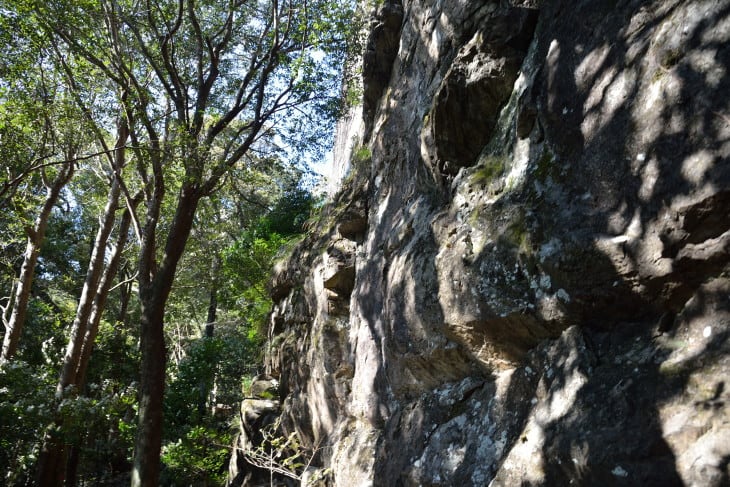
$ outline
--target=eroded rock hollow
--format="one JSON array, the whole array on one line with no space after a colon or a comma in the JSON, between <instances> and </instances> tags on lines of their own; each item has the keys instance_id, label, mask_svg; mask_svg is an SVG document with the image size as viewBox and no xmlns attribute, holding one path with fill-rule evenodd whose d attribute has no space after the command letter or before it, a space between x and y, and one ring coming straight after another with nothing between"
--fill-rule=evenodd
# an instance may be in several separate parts
<instances>
[{"instance_id":1,"label":"eroded rock hollow","mask_svg":"<svg viewBox=\"0 0 730 487\"><path fill-rule=\"evenodd\" d=\"M278 268L271 287L276 303L271 318L267 372L278 380L282 434L296 433L313 456L306 478L319 469L322 486L605 486L730 486L730 352L730 4L727 0L383 1L374 9L363 69L365 100L359 125L358 140L349 152L350 174L313 231ZM246 469L244 460L232 467Z\"/></svg>"}]
</instances>

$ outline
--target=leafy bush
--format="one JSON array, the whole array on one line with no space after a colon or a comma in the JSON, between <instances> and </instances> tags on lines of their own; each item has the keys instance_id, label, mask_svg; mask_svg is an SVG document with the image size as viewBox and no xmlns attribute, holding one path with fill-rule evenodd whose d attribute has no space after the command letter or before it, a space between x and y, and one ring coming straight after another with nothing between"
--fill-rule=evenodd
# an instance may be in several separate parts
<instances>
[{"instance_id":1,"label":"leafy bush","mask_svg":"<svg viewBox=\"0 0 730 487\"><path fill-rule=\"evenodd\" d=\"M55 394L57 373L16 360L0 368L0 469L3 473L2 485L32 485L41 444L46 433L50 433L80 453L79 472L86 481L99 481L118 472L126 472L129 468L133 441L136 430L136 389L134 385L124 386L117 382L109 379L88 386L86 395L79 395L70 387L59 401Z\"/></svg>"},{"instance_id":2,"label":"leafy bush","mask_svg":"<svg viewBox=\"0 0 730 487\"><path fill-rule=\"evenodd\" d=\"M230 446L233 436L228 432L205 426L194 426L182 437L175 442L168 444L163 448L162 457L165 467L161 481L162 485L182 485L221 486L225 485L227 474L227 466L230 453Z\"/></svg>"},{"instance_id":3,"label":"leafy bush","mask_svg":"<svg viewBox=\"0 0 730 487\"><path fill-rule=\"evenodd\" d=\"M176 368L173 364L170 372L173 376L165 398L165 432L168 442L163 448L162 460L164 464L162 484L167 485L224 485L232 437L229 431L228 417L220 418L212 414L207 392L215 390L214 404L233 410L242 399L241 381L250 371L260 345L251 339L245 327L219 324L216 328L216 337L205 337L191 341L186 348L186 356Z\"/></svg>"},{"instance_id":4,"label":"leafy bush","mask_svg":"<svg viewBox=\"0 0 730 487\"><path fill-rule=\"evenodd\" d=\"M42 438L45 427L50 422L54 406L53 391L55 376L38 371L24 362L15 360L0 368L0 470L3 474L2 485L29 485L40 448L39 439Z\"/></svg>"}]
</instances>

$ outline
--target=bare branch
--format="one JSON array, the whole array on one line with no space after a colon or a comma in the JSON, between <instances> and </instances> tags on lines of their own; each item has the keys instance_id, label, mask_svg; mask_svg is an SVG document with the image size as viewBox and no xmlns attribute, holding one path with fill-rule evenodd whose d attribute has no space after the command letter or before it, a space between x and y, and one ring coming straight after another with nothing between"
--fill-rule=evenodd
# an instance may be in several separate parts
<instances>
[{"instance_id":1,"label":"bare branch","mask_svg":"<svg viewBox=\"0 0 730 487\"><path fill-rule=\"evenodd\" d=\"M136 272L134 275L120 282L113 286L109 289L109 292L116 290L118 288L135 281L137 278L140 272Z\"/></svg>"}]
</instances>

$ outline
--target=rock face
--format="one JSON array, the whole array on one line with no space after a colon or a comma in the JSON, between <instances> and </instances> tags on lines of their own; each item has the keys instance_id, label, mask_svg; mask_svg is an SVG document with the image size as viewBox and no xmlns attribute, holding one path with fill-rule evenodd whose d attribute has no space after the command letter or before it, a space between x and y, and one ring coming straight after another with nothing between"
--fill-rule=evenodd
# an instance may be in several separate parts
<instances>
[{"instance_id":1,"label":"rock face","mask_svg":"<svg viewBox=\"0 0 730 487\"><path fill-rule=\"evenodd\" d=\"M320 225L277 270L271 290L276 302L271 319L267 372L280 380L282 431L295 431L314 455L311 467L329 468L325 486L514 486L519 485L730 486L730 132L730 0L653 0L457 1L425 0L381 3L375 13L364 63L364 139L346 185L323 214Z\"/></svg>"}]
</instances>

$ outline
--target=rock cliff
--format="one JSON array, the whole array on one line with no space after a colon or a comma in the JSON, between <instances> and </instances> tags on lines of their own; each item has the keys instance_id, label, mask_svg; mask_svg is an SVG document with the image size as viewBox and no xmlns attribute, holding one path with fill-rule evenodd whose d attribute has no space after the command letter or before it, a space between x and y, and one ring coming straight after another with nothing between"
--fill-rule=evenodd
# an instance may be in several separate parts
<instances>
[{"instance_id":1,"label":"rock cliff","mask_svg":"<svg viewBox=\"0 0 730 487\"><path fill-rule=\"evenodd\" d=\"M267 371L279 380L281 432L296 432L305 448L315 453L307 472L320 469L322 486L387 486L730 485L730 340L730 0L556 0L550 1L384 0L373 10L363 64L362 138L350 152L350 174L312 232L277 269L271 288L276 303L271 318Z\"/></svg>"}]
</instances>

